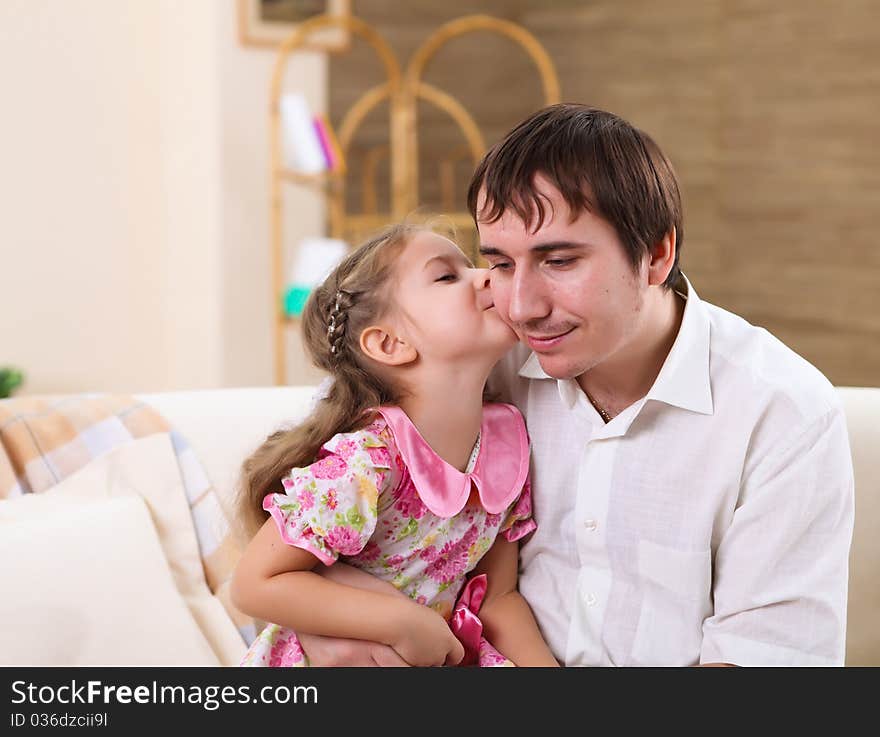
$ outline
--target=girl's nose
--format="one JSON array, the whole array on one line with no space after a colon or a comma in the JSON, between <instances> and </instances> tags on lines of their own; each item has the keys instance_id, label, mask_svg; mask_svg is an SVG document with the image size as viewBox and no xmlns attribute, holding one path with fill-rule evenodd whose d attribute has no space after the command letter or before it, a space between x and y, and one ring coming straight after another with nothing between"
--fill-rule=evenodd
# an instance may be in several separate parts
<instances>
[{"instance_id":1,"label":"girl's nose","mask_svg":"<svg viewBox=\"0 0 880 737\"><path fill-rule=\"evenodd\" d=\"M490 282L489 269L483 268L473 268L473 282L476 289L479 290L489 288Z\"/></svg>"}]
</instances>

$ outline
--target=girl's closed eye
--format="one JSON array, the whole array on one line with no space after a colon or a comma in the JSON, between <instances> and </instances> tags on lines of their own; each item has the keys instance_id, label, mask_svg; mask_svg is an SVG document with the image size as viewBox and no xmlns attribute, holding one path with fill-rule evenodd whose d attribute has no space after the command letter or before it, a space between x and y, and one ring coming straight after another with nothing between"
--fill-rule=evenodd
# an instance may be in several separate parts
<instances>
[{"instance_id":1,"label":"girl's closed eye","mask_svg":"<svg viewBox=\"0 0 880 737\"><path fill-rule=\"evenodd\" d=\"M457 280L458 276L457 274L451 272L445 274L434 280L436 282L452 282Z\"/></svg>"}]
</instances>

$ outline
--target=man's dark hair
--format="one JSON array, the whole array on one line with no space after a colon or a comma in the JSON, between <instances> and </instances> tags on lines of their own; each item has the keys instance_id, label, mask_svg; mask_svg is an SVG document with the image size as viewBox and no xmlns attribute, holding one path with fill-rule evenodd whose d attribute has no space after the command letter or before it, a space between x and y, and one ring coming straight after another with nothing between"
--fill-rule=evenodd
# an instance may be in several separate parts
<instances>
[{"instance_id":1,"label":"man's dark hair","mask_svg":"<svg viewBox=\"0 0 880 737\"><path fill-rule=\"evenodd\" d=\"M678 261L683 240L682 211L678 182L671 164L654 141L646 134L614 114L582 105L562 103L543 108L518 125L484 155L473 175L468 192L468 209L476 222L495 223L509 207L527 224L539 229L545 220L545 205L535 186L535 175L540 173L560 191L575 218L586 209L613 224L635 270L650 249L675 226L676 238L675 262L663 286L672 287L679 275ZM481 191L486 195L481 210L477 213L477 201Z\"/></svg>"}]
</instances>

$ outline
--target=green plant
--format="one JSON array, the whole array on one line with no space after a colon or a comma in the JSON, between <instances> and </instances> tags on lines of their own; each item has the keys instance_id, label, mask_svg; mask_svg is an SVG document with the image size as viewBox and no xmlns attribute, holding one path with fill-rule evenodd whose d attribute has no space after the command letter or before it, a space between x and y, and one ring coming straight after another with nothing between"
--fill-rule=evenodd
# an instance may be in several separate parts
<instances>
[{"instance_id":1,"label":"green plant","mask_svg":"<svg viewBox=\"0 0 880 737\"><path fill-rule=\"evenodd\" d=\"M0 367L0 399L9 397L22 382L24 377L20 370L10 367Z\"/></svg>"}]
</instances>

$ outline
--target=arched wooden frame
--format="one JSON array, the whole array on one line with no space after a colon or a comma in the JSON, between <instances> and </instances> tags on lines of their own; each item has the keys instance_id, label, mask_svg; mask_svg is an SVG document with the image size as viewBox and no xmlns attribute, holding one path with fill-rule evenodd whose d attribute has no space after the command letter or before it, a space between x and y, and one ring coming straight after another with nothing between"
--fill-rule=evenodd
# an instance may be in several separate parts
<instances>
[{"instance_id":1,"label":"arched wooden frame","mask_svg":"<svg viewBox=\"0 0 880 737\"><path fill-rule=\"evenodd\" d=\"M363 38L376 52L384 66L387 80L384 86L392 101L398 101L401 82L400 65L389 45L372 26L353 16L338 17L321 14L304 22L280 45L273 70L270 91L270 164L272 169L270 203L270 216L272 231L272 313L274 322L275 372L276 384L284 384L286 375L285 328L287 320L282 303L284 284L282 212L281 187L285 179L308 184L329 185L331 190L329 206L332 231L338 229L343 205L341 176L330 173L315 175L302 174L285 170L281 154L280 119L280 99L288 57L303 45L310 34L328 27L341 26ZM393 176L402 177L405 172L393 170Z\"/></svg>"},{"instance_id":2,"label":"arched wooden frame","mask_svg":"<svg viewBox=\"0 0 880 737\"><path fill-rule=\"evenodd\" d=\"M323 15L304 21L280 46L273 71L270 94L270 135L272 255L272 307L275 324L275 377L278 384L285 383L286 371L284 329L288 321L281 303L284 286L283 276L282 187L284 180L325 188L328 198L328 219L331 236L342 237L350 224L376 222L380 216L373 211L359 217L346 214L344 176L339 172L305 174L285 169L282 161L280 129L280 100L287 58L304 45L309 34L328 27L341 26L361 37L375 50L385 69L386 81L368 90L349 108L338 128L339 143L344 157L348 152L352 139L366 116L381 102L389 100L391 127L390 133L391 205L390 220L399 220L418 208L418 171L417 102L423 100L446 112L462 131L469 153L476 164L485 152L485 140L472 117L454 96L423 81L422 77L429 62L444 45L454 38L472 32L487 31L506 36L521 46L536 64L541 77L545 104L557 103L560 98L559 83L552 62L544 49L531 33L515 23L485 15L467 16L444 24L417 49L404 73L388 44L372 26L353 16L340 17ZM454 225L472 224L468 213L449 213L447 219Z\"/></svg>"},{"instance_id":3,"label":"arched wooden frame","mask_svg":"<svg viewBox=\"0 0 880 737\"><path fill-rule=\"evenodd\" d=\"M472 15L456 19L443 25L424 41L414 54L405 71L401 95L406 99L401 108L405 117L402 121L404 129L401 133L409 166L410 186L406 191L400 193L410 209L418 204L418 148L416 107L413 101L419 96L425 85L421 80L428 64L441 48L454 38L473 32L487 31L508 37L523 48L538 67L546 106L560 101L560 87L553 63L541 44L532 34L518 24L486 15Z\"/></svg>"}]
</instances>

